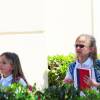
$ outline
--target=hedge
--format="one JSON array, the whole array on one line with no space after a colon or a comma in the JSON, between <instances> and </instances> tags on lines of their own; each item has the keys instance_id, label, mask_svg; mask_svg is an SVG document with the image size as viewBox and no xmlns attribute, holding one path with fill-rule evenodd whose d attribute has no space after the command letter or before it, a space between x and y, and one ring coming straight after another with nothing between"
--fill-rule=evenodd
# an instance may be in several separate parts
<instances>
[{"instance_id":1,"label":"hedge","mask_svg":"<svg viewBox=\"0 0 100 100\"><path fill-rule=\"evenodd\" d=\"M73 85L64 84L63 81L64 78L66 74L66 72L68 68L70 63L74 61L75 61L75 55L73 54L71 54L66 56L62 55L48 56L48 70L49 68L48 77L48 88L47 88L42 91L37 90L36 88L36 84L34 84L31 88L31 92L29 88L30 87L26 87L26 88L21 85L17 83L15 83L8 87L4 87L0 86L0 100L100 100L100 89L97 90L99 91L91 90L85 90L83 91L84 95L85 96L80 96L80 92L81 92L80 90L76 90Z\"/></svg>"}]
</instances>

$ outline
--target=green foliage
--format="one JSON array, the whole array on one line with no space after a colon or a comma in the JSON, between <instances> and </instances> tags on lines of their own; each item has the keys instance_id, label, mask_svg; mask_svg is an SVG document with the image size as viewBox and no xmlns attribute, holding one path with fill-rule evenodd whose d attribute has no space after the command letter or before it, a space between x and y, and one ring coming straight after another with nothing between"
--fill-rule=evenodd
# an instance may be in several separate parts
<instances>
[{"instance_id":1,"label":"green foliage","mask_svg":"<svg viewBox=\"0 0 100 100\"><path fill-rule=\"evenodd\" d=\"M100 54L99 55L98 53L97 58L100 59Z\"/></svg>"},{"instance_id":2,"label":"green foliage","mask_svg":"<svg viewBox=\"0 0 100 100\"><path fill-rule=\"evenodd\" d=\"M21 85L17 83L13 83L13 84L10 85L12 86L5 87L1 86L0 89L0 100L35 100L34 97L34 96L33 92L30 92L27 86L26 88Z\"/></svg>"},{"instance_id":3,"label":"green foliage","mask_svg":"<svg viewBox=\"0 0 100 100\"><path fill-rule=\"evenodd\" d=\"M46 90L45 88L44 94L45 100L100 100L100 91L92 90L87 90L83 91L83 94L85 95L80 96L80 92L81 92L80 90L76 90L73 86L73 85L64 84L63 81L64 78L66 74L67 69L69 68L69 64L75 61L75 55L73 54L71 54L67 56L61 55L49 56L48 59L48 69L49 67L48 80L49 86Z\"/></svg>"},{"instance_id":4,"label":"green foliage","mask_svg":"<svg viewBox=\"0 0 100 100\"><path fill-rule=\"evenodd\" d=\"M100 92L99 92L95 90L87 90L81 91L74 88L74 86L70 84L71 85L65 84L60 85L62 86L58 86L54 85L53 87L53 85L49 87L46 89L45 90L43 94L44 98L43 100L100 100ZM82 91L83 93L85 95L81 95Z\"/></svg>"},{"instance_id":5,"label":"green foliage","mask_svg":"<svg viewBox=\"0 0 100 100\"><path fill-rule=\"evenodd\" d=\"M71 95L71 91L70 91L72 87L71 85L70 85L63 84L58 86L54 85L53 85L47 88L47 90L46 88L44 92L45 100L67 100Z\"/></svg>"},{"instance_id":6,"label":"green foliage","mask_svg":"<svg viewBox=\"0 0 100 100\"><path fill-rule=\"evenodd\" d=\"M85 90L83 91L84 95L80 96L80 93L81 91L74 88L75 87L71 84L65 84L64 85L63 80L66 74L66 70L68 69L70 63L74 61L75 61L75 55L73 54L71 54L67 56L62 55L50 56L48 58L48 66L49 70L48 77L48 81L49 85L48 88L47 88L42 91L37 90L36 88L36 84L35 84L31 87L30 87L32 91L29 90L29 87L24 87L21 85L17 83L13 83L12 85L8 87L4 87L0 86L0 100L100 100L100 88L98 91L94 90Z\"/></svg>"},{"instance_id":7,"label":"green foliage","mask_svg":"<svg viewBox=\"0 0 100 100\"><path fill-rule=\"evenodd\" d=\"M58 85L62 84L64 78L66 74L66 72L68 68L70 63L74 61L75 61L75 55L73 54L71 54L67 56L62 55L50 56L48 58L48 67L50 70L48 74L48 80L49 86L54 85Z\"/></svg>"},{"instance_id":8,"label":"green foliage","mask_svg":"<svg viewBox=\"0 0 100 100\"><path fill-rule=\"evenodd\" d=\"M96 100L100 100L100 92L95 90L85 90L84 93L86 96L85 95L86 100L90 100L88 99L93 100L95 99Z\"/></svg>"},{"instance_id":9,"label":"green foliage","mask_svg":"<svg viewBox=\"0 0 100 100\"><path fill-rule=\"evenodd\" d=\"M48 67L51 71L51 69L55 69L57 67L63 66L67 66L72 62L75 60L75 55L74 54L70 54L66 56L62 55L48 56Z\"/></svg>"}]
</instances>

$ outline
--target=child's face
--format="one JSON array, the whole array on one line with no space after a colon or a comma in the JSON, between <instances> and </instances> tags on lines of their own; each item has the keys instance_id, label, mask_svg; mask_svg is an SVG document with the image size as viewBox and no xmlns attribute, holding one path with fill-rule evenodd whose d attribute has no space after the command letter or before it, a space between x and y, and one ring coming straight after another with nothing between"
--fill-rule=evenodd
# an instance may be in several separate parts
<instances>
[{"instance_id":1,"label":"child's face","mask_svg":"<svg viewBox=\"0 0 100 100\"><path fill-rule=\"evenodd\" d=\"M13 67L12 66L11 61L6 58L6 56L2 55L4 56L0 56L0 70L2 74L6 77L10 75L11 74L12 74Z\"/></svg>"},{"instance_id":2,"label":"child's face","mask_svg":"<svg viewBox=\"0 0 100 100\"><path fill-rule=\"evenodd\" d=\"M75 44L76 44L76 48L74 49L76 49L76 53L78 57L87 57L91 51L90 42L88 38L87 40L87 38L83 36L84 37L81 37L77 40Z\"/></svg>"}]
</instances>

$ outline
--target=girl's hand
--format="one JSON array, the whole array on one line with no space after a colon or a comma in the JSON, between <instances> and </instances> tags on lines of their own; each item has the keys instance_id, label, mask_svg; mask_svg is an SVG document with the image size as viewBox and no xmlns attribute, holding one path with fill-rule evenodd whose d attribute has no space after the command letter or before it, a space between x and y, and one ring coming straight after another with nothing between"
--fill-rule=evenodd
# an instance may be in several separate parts
<instances>
[{"instance_id":1,"label":"girl's hand","mask_svg":"<svg viewBox=\"0 0 100 100\"><path fill-rule=\"evenodd\" d=\"M94 79L91 79L87 76L84 77L84 82L90 86L93 87L93 86L97 87L100 86L100 83L96 82Z\"/></svg>"},{"instance_id":2,"label":"girl's hand","mask_svg":"<svg viewBox=\"0 0 100 100\"><path fill-rule=\"evenodd\" d=\"M92 79L93 80L89 80L90 84L90 86L95 86L96 87L100 86L100 83L99 83Z\"/></svg>"},{"instance_id":3,"label":"girl's hand","mask_svg":"<svg viewBox=\"0 0 100 100\"><path fill-rule=\"evenodd\" d=\"M73 83L73 80L71 79L64 79L64 83Z\"/></svg>"}]
</instances>

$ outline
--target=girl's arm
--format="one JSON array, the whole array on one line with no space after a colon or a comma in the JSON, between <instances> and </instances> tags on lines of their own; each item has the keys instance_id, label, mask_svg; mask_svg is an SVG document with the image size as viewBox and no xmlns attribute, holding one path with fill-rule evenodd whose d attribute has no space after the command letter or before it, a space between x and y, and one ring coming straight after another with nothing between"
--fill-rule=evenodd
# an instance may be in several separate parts
<instances>
[{"instance_id":1,"label":"girl's arm","mask_svg":"<svg viewBox=\"0 0 100 100\"><path fill-rule=\"evenodd\" d=\"M90 85L92 86L99 87L100 85L100 83L95 81L96 80L90 80Z\"/></svg>"},{"instance_id":2,"label":"girl's arm","mask_svg":"<svg viewBox=\"0 0 100 100\"><path fill-rule=\"evenodd\" d=\"M20 77L19 83L23 85L25 88L27 85L27 84L22 77L21 79Z\"/></svg>"},{"instance_id":3,"label":"girl's arm","mask_svg":"<svg viewBox=\"0 0 100 100\"><path fill-rule=\"evenodd\" d=\"M73 80L71 79L65 78L64 81L64 83L73 83Z\"/></svg>"}]
</instances>

